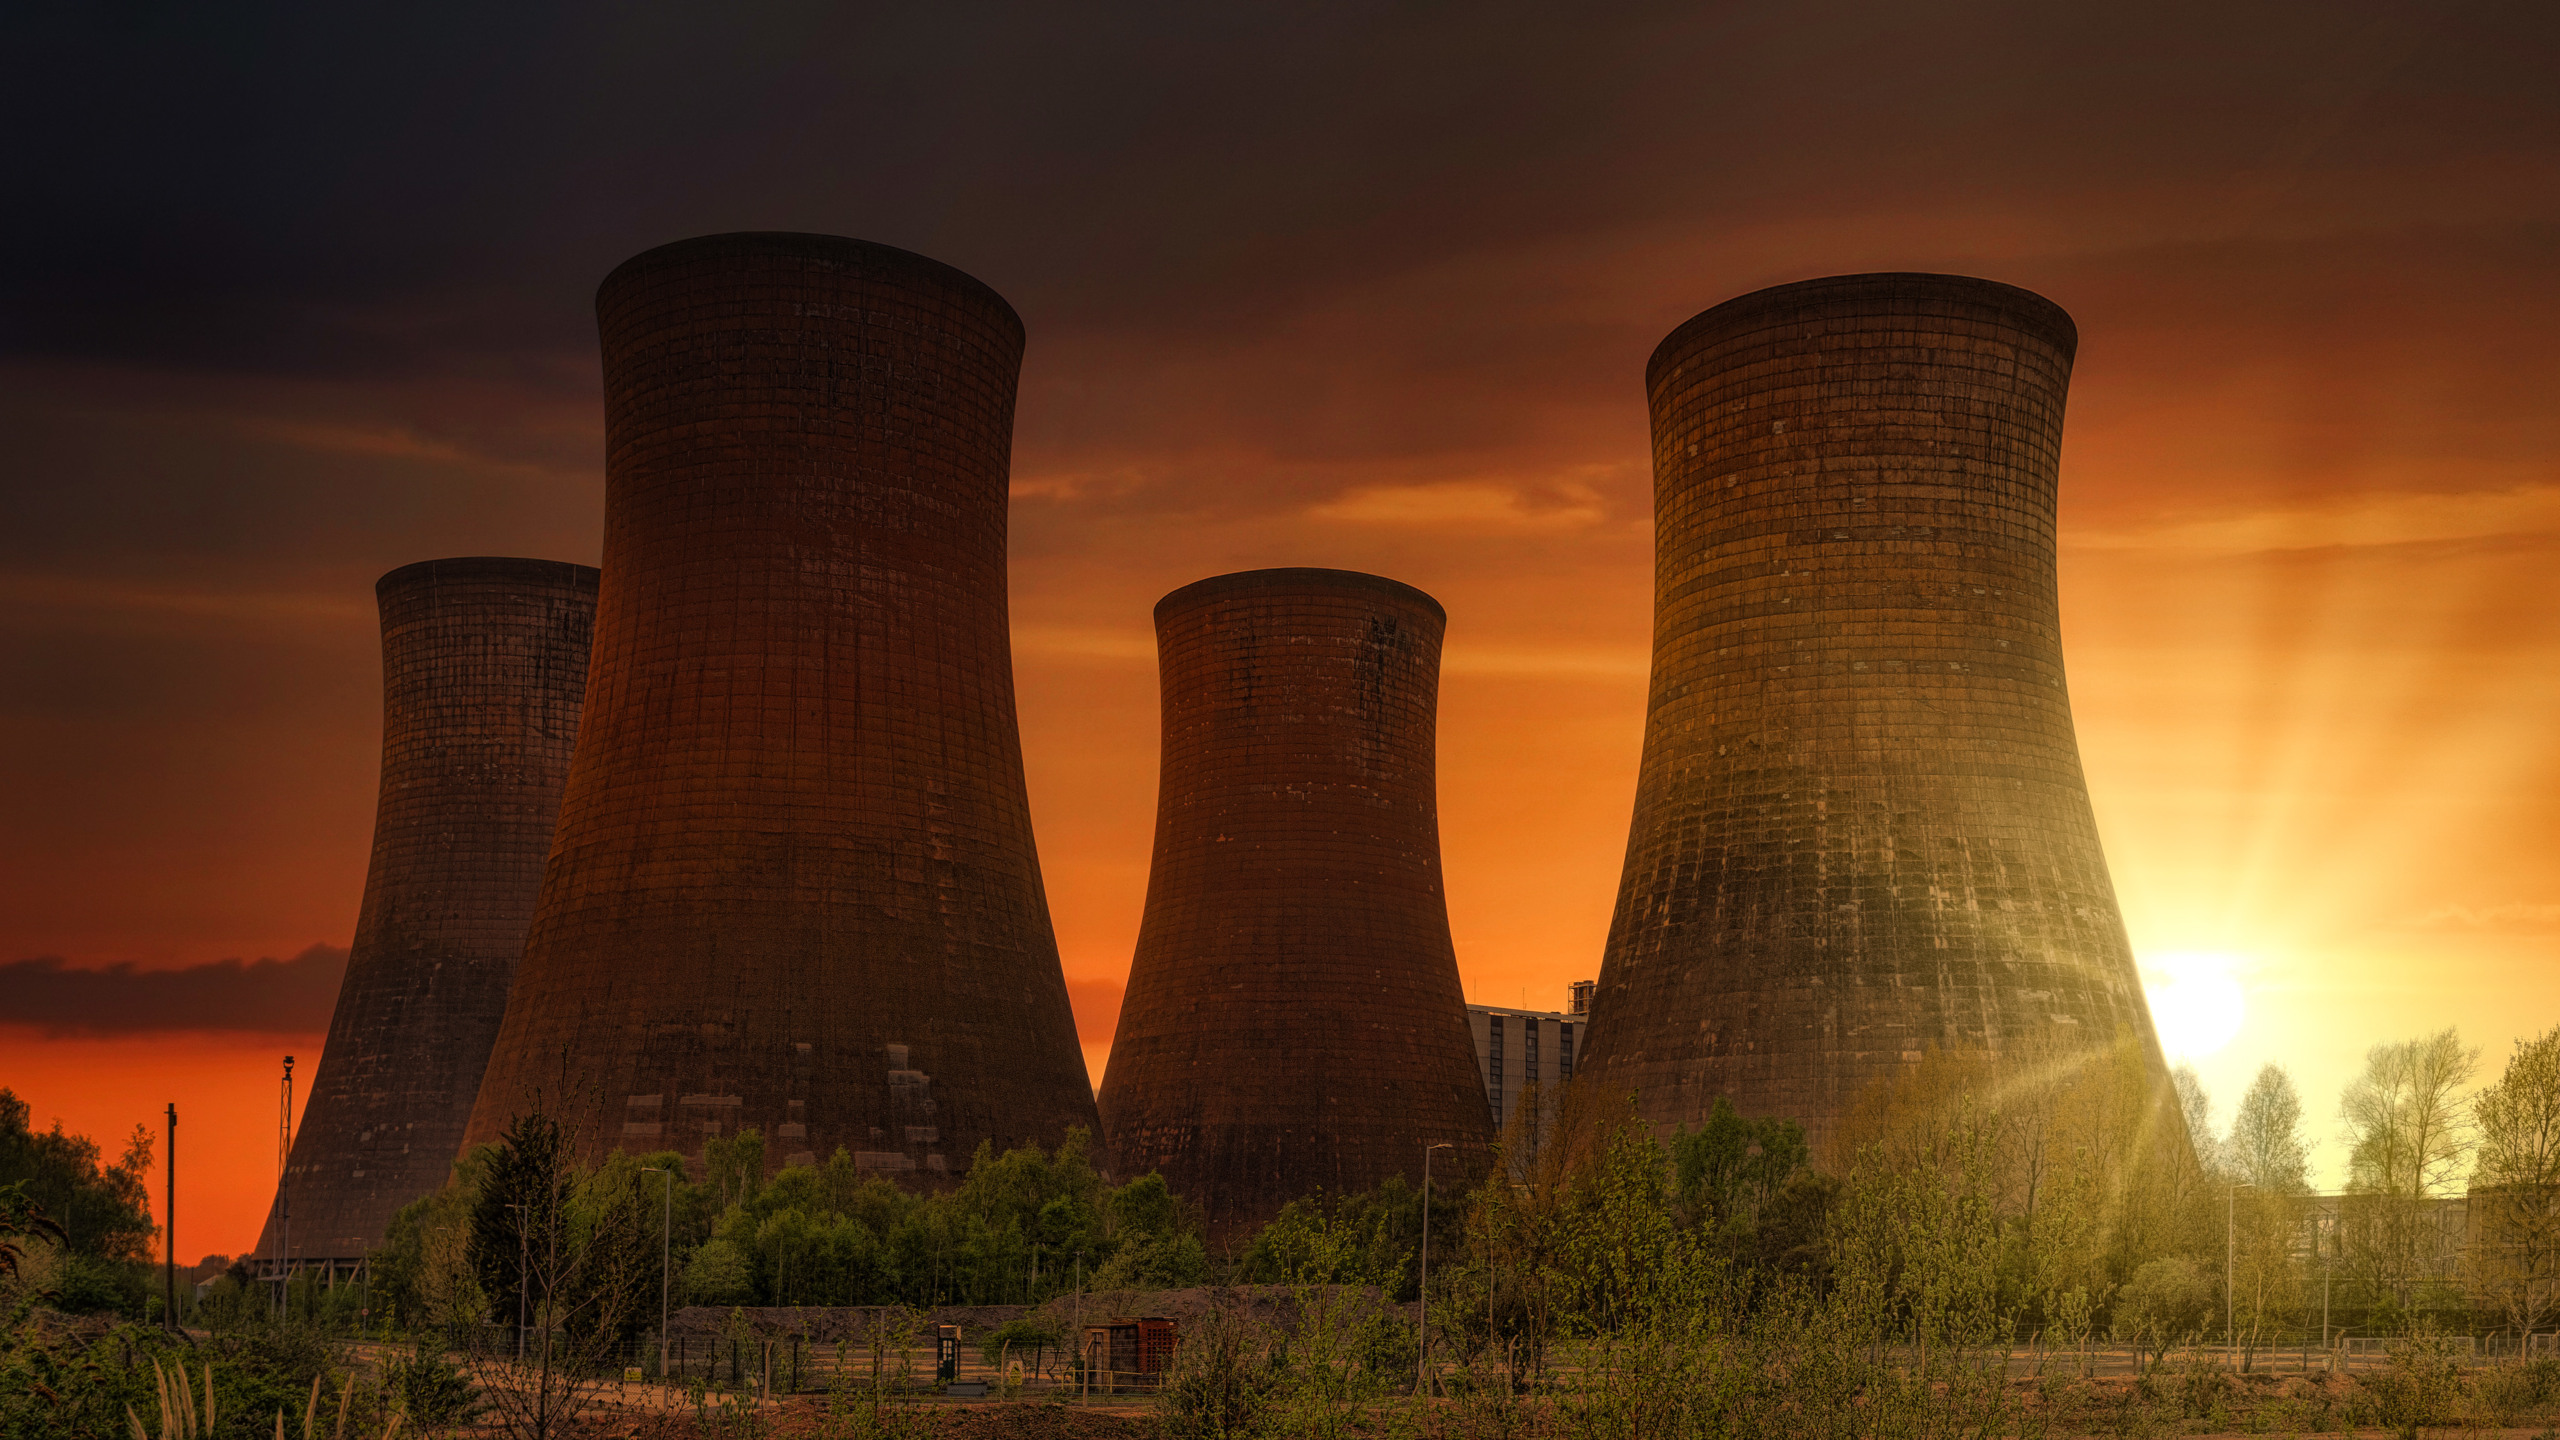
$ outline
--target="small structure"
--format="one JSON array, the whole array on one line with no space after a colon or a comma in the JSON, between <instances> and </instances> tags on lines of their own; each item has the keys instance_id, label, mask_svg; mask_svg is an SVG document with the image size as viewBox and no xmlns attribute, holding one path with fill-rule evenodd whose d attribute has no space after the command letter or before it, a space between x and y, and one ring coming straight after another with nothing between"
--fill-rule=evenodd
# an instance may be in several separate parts
<instances>
[{"instance_id":1,"label":"small structure","mask_svg":"<svg viewBox=\"0 0 2560 1440\"><path fill-rule=\"evenodd\" d=\"M943 1325L936 1328L936 1381L948 1385L958 1381L962 1333L959 1325Z\"/></svg>"},{"instance_id":2,"label":"small structure","mask_svg":"<svg viewBox=\"0 0 2560 1440\"><path fill-rule=\"evenodd\" d=\"M1109 1394L1124 1389L1153 1391L1160 1388L1178 1346L1177 1323L1164 1317L1119 1318L1086 1327L1081 1351L1083 1394Z\"/></svg>"}]
</instances>

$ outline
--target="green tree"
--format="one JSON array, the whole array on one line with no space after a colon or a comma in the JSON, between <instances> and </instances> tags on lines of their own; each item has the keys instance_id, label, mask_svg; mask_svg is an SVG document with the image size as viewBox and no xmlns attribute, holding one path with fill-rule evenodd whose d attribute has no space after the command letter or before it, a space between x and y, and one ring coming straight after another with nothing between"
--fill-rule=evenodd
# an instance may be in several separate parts
<instances>
[{"instance_id":1,"label":"green tree","mask_svg":"<svg viewBox=\"0 0 2560 1440\"><path fill-rule=\"evenodd\" d=\"M2308 1143L2301 1131L2302 1107L2298 1093L2282 1066L2263 1065L2238 1107L2222 1151L2227 1167L2225 1181L2237 1187L2228 1198L2230 1312L2245 1371L2269 1328L2293 1312L2302 1299L2303 1276L2296 1254L2308 1218Z\"/></svg>"},{"instance_id":2,"label":"green tree","mask_svg":"<svg viewBox=\"0 0 2560 1440\"><path fill-rule=\"evenodd\" d=\"M1788 1180L1807 1163L1810 1155L1802 1126L1781 1118L1742 1118L1728 1099L1718 1096L1707 1119L1695 1133L1681 1126L1670 1141L1677 1196L1710 1230L1750 1233L1762 1209L1776 1199Z\"/></svg>"},{"instance_id":3,"label":"green tree","mask_svg":"<svg viewBox=\"0 0 2560 1440\"><path fill-rule=\"evenodd\" d=\"M2349 1149L2348 1203L2341 1214L2345 1254L2352 1273L2374 1293L2405 1309L2417 1303L2421 1286L2438 1267L2445 1241L2433 1203L2456 1187L2473 1146L2466 1090L2479 1058L2451 1028L2426 1037L2371 1047L2365 1068L2345 1089L2340 1103Z\"/></svg>"},{"instance_id":4,"label":"green tree","mask_svg":"<svg viewBox=\"0 0 2560 1440\"><path fill-rule=\"evenodd\" d=\"M2478 1134L2477 1164L2469 1185L2473 1236L2467 1255L2474 1291L2518 1329L2528 1331L2547 1325L2560 1310L2560 1167L2560 1026L2532 1039L2519 1041L2498 1082L2483 1089L2473 1105Z\"/></svg>"},{"instance_id":5,"label":"green tree","mask_svg":"<svg viewBox=\"0 0 2560 1440\"><path fill-rule=\"evenodd\" d=\"M2117 1338L2136 1344L2151 1355L2156 1366L2170 1347L2202 1331L2218 1296L2218 1286L2191 1258L2173 1255L2146 1262L2123 1287L2115 1305L2114 1328Z\"/></svg>"},{"instance_id":6,"label":"green tree","mask_svg":"<svg viewBox=\"0 0 2560 1440\"><path fill-rule=\"evenodd\" d=\"M151 1132L137 1124L117 1162L107 1163L98 1144L85 1136L66 1134L58 1120L48 1132L35 1132L30 1125L30 1107L10 1090L0 1087L0 1187L22 1186L21 1196L62 1230L58 1242L49 1236L26 1248L25 1271L61 1310L77 1313L108 1311L140 1316L149 1296L148 1274L158 1232L150 1209L147 1183L154 1153Z\"/></svg>"}]
</instances>

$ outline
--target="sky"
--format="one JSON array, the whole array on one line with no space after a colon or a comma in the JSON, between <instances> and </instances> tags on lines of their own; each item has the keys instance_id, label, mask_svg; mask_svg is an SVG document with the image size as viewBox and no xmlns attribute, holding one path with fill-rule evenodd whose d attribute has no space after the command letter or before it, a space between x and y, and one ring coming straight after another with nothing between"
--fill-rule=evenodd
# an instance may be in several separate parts
<instances>
[{"instance_id":1,"label":"sky","mask_svg":"<svg viewBox=\"0 0 2560 1440\"><path fill-rule=\"evenodd\" d=\"M830 231L921 250L990 282L1029 326L1013 469L1012 602L1023 740L1043 866L1090 1066L1100 1073L1143 899L1156 776L1152 601L1202 575L1272 564L1370 569L1423 587L1449 609L1439 771L1451 926L1471 1001L1552 1006L1596 969L1626 841L1650 643L1650 477L1641 366L1657 339L1698 309L1760 286L1848 270L1945 270L2026 285L2068 308L2082 335L2062 464L2062 601L2073 704L2103 841L2155 1002L2227 1114L2262 1063L2289 1068L2336 1182L2336 1096L2370 1045L2457 1025L2491 1076L2514 1041L2560 1022L2560 144L2560 12L2541 2L2089 5L1813 3L1778 5L444 5L388 13L26 5L0 11L11 224L0 228L0 1085L103 1140L181 1105L181 1255L249 1246L275 1176L278 1058L316 1059L368 855L381 719L373 578L411 560L469 553L597 560L603 477L593 286L621 258L675 237L744 228Z\"/></svg>"}]
</instances>

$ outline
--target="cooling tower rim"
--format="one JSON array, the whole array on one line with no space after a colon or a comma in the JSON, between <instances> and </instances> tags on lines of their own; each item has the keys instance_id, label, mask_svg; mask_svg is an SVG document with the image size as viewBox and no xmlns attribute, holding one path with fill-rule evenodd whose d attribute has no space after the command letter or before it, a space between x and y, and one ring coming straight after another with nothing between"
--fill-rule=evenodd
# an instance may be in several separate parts
<instances>
[{"instance_id":1,"label":"cooling tower rim","mask_svg":"<svg viewBox=\"0 0 2560 1440\"><path fill-rule=\"evenodd\" d=\"M2076 355L2077 323L2060 305L2029 289L1983 278L1930 272L1870 272L1825 276L1763 288L1727 300L1698 313L1671 331L1653 350L1646 367L1646 387L1651 390L1665 366L1694 351L1710 336L1760 320L1771 311L1834 298L1872 298L1877 300L1958 302L2005 311L2015 324L2053 344L2067 363Z\"/></svg>"},{"instance_id":2,"label":"cooling tower rim","mask_svg":"<svg viewBox=\"0 0 2560 1440\"><path fill-rule=\"evenodd\" d=\"M1155 619L1160 626L1168 617L1213 601L1251 594L1335 595L1365 593L1388 596L1424 608L1445 626L1446 610L1432 595L1408 584L1371 573L1319 567L1276 567L1216 575L1186 584L1161 597L1154 608Z\"/></svg>"},{"instance_id":3,"label":"cooling tower rim","mask_svg":"<svg viewBox=\"0 0 2560 1440\"><path fill-rule=\"evenodd\" d=\"M380 576L376 583L377 596L384 596L416 585L446 581L491 580L517 584L558 587L594 592L601 572L595 567L564 561L526 557L464 556L424 560L402 565Z\"/></svg>"},{"instance_id":4,"label":"cooling tower rim","mask_svg":"<svg viewBox=\"0 0 2560 1440\"><path fill-rule=\"evenodd\" d=\"M598 286L595 299L600 315L611 290L631 276L664 265L685 261L706 253L763 254L845 260L884 261L927 274L946 287L976 296L1010 325L1018 340L1027 333L1018 312L1000 292L974 275L935 258L879 242L815 232L745 231L702 235L669 242L635 254L614 267Z\"/></svg>"}]
</instances>

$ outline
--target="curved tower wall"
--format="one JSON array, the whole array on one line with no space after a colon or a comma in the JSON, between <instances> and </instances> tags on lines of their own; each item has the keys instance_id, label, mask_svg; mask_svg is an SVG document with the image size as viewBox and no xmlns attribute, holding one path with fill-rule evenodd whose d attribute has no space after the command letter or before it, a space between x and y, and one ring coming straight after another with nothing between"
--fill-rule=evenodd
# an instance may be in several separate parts
<instances>
[{"instance_id":1,"label":"curved tower wall","mask_svg":"<svg viewBox=\"0 0 2560 1440\"><path fill-rule=\"evenodd\" d=\"M1814 280L1749 294L1699 314L1660 344L1647 369L1656 479L1656 629L1646 737L1628 850L1581 1073L1611 1090L1630 1090L1658 1126L1699 1122L1721 1095L1746 1114L1795 1118L1820 1142L1862 1089L1899 1073L1929 1050L2110 1042L2124 1028L2158 1051L2095 827L2066 696L2056 588L2056 468L2077 331L2064 311L2032 293L1984 280L1885 273Z\"/></svg>"},{"instance_id":2,"label":"curved tower wall","mask_svg":"<svg viewBox=\"0 0 2560 1440\"><path fill-rule=\"evenodd\" d=\"M403 566L377 582L385 663L383 760L372 856L347 969L286 1171L294 1258L353 1262L378 1245L398 1208L444 1184L474 1102L523 949L553 835L585 690L599 572L586 566L534 559L453 558ZM255 1256L272 1257L274 1207Z\"/></svg>"},{"instance_id":3,"label":"curved tower wall","mask_svg":"<svg viewBox=\"0 0 2560 1440\"><path fill-rule=\"evenodd\" d=\"M487 1141L537 1102L575 1125L586 1157L614 1148L698 1152L708 1138L759 1127L772 1164L846 1148L873 1174L923 1182L964 1168L979 1141L1052 1143L1095 1118L1035 854L1016 724L1007 611L1007 485L1023 326L1000 295L958 270L891 247L826 236L744 233L677 242L626 261L597 295L607 403L607 526L592 691L530 942L469 1135Z\"/></svg>"},{"instance_id":4,"label":"curved tower wall","mask_svg":"<svg viewBox=\"0 0 2560 1440\"><path fill-rule=\"evenodd\" d=\"M1120 1172L1160 1171L1175 1192L1203 1207L1215 1238L1235 1237L1309 1191L1356 1192L1399 1174L1418 1180L1426 1144L1455 1143L1435 1168L1477 1159L1492 1130L1446 919L1436 808L1436 696L1444 612L1427 594L1382 577L1323 569L1275 569L1212 577L1171 593L1156 608L1162 691L1162 766L1155 848L1143 920L1099 1106Z\"/></svg>"}]
</instances>

